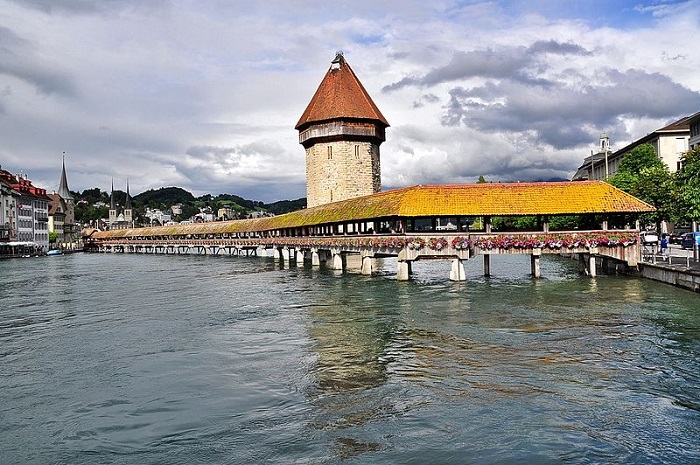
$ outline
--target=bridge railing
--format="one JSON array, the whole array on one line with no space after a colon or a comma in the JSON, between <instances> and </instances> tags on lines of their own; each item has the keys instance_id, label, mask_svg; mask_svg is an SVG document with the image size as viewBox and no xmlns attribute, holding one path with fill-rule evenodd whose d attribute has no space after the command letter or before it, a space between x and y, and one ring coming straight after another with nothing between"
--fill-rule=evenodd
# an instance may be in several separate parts
<instances>
[{"instance_id":1,"label":"bridge railing","mask_svg":"<svg viewBox=\"0 0 700 465\"><path fill-rule=\"evenodd\" d=\"M336 250L340 252L370 253L379 255L396 256L408 260L415 260L423 258L444 258L455 257L465 259L478 254L555 254L565 252L598 254L629 262L638 260L641 252L638 230L599 230L595 231L537 232L475 232L454 233L438 232L383 235L339 235L326 237L316 236L258 238L228 238L194 237L183 239L168 239L156 237L123 238L102 240L96 246L169 247L249 247Z\"/></svg>"}]
</instances>

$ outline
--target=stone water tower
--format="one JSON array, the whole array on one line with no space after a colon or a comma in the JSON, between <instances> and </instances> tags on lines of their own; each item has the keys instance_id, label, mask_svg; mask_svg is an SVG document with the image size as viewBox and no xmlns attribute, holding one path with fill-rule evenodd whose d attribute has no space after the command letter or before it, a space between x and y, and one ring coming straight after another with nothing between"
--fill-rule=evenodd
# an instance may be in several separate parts
<instances>
[{"instance_id":1,"label":"stone water tower","mask_svg":"<svg viewBox=\"0 0 700 465\"><path fill-rule=\"evenodd\" d=\"M380 155L379 146L385 139L385 130L389 125L345 59L342 53L338 53L313 97L295 127L299 132L299 141L306 149L307 208L328 203L371 194L381 191Z\"/></svg>"}]
</instances>

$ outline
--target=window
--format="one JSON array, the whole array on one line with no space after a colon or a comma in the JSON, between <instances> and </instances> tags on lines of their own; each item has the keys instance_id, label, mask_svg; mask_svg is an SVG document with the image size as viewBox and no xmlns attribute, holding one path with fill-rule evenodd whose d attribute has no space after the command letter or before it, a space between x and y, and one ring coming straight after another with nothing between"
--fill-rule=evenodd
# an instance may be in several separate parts
<instances>
[{"instance_id":1,"label":"window","mask_svg":"<svg viewBox=\"0 0 700 465\"><path fill-rule=\"evenodd\" d=\"M360 158L360 147L359 145L355 145L355 158L358 159Z\"/></svg>"},{"instance_id":2,"label":"window","mask_svg":"<svg viewBox=\"0 0 700 465\"><path fill-rule=\"evenodd\" d=\"M685 138L676 138L676 152L678 153L682 153L686 151L686 147Z\"/></svg>"},{"instance_id":3,"label":"window","mask_svg":"<svg viewBox=\"0 0 700 465\"><path fill-rule=\"evenodd\" d=\"M328 146L327 149L328 155L328 159L331 160L332 158L332 146Z\"/></svg>"}]
</instances>

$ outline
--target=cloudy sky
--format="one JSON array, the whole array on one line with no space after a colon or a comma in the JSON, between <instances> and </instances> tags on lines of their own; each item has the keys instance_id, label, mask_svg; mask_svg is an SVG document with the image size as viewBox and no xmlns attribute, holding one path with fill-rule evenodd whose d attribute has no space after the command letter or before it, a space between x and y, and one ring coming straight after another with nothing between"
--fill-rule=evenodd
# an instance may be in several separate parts
<instances>
[{"instance_id":1,"label":"cloudy sky","mask_svg":"<svg viewBox=\"0 0 700 465\"><path fill-rule=\"evenodd\" d=\"M0 0L0 165L7 170L26 173L35 184L50 190L57 189L64 150L70 190L114 187L124 190L128 179L132 195L154 187L181 186L197 195L228 193L266 202L305 197L304 151L293 128L330 65L336 51L340 50L391 125L381 151L383 189L419 184L474 182L481 174L489 181L519 181L570 178L603 132L609 133L614 150L680 117L700 111L700 0L564 0L346 0L239 1L235 0Z\"/></svg>"}]
</instances>

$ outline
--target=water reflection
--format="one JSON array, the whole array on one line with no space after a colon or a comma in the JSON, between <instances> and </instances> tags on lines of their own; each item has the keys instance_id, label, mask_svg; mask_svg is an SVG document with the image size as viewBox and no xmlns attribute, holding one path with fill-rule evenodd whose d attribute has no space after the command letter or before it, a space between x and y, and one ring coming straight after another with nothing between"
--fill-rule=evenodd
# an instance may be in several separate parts
<instances>
[{"instance_id":1,"label":"water reflection","mask_svg":"<svg viewBox=\"0 0 700 465\"><path fill-rule=\"evenodd\" d=\"M317 365L315 374L319 389L339 393L367 389L378 386L386 381L386 368L380 357L389 335L372 309L360 310L352 307L350 301L336 302L309 307L309 315L315 320L308 333L315 342L313 349L317 356Z\"/></svg>"}]
</instances>

